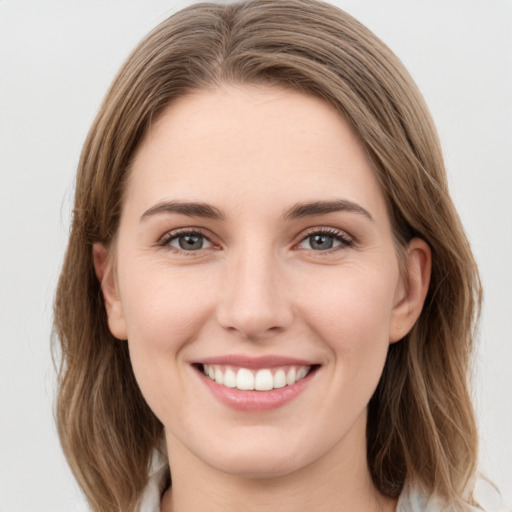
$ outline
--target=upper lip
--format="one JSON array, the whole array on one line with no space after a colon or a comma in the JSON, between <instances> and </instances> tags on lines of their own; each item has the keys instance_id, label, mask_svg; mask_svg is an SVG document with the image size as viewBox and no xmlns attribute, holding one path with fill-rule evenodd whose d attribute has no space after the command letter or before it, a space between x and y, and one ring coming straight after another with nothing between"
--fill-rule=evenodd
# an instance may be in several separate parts
<instances>
[{"instance_id":1,"label":"upper lip","mask_svg":"<svg viewBox=\"0 0 512 512\"><path fill-rule=\"evenodd\" d=\"M250 356L230 354L232 355L217 356L209 357L199 360L194 361L193 364L222 365L227 365L249 369L270 368L284 366L310 366L317 364L311 361L279 355L270 355L254 357Z\"/></svg>"}]
</instances>

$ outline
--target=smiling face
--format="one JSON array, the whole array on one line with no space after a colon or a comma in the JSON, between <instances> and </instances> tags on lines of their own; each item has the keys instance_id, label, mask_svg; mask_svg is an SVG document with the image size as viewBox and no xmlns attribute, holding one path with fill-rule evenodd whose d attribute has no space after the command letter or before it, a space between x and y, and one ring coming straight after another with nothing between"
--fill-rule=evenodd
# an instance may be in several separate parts
<instances>
[{"instance_id":1,"label":"smiling face","mask_svg":"<svg viewBox=\"0 0 512 512\"><path fill-rule=\"evenodd\" d=\"M115 272L110 272L102 246L95 246L96 266L106 300L110 329L116 337L128 340L133 369L145 399L165 427L172 468L181 459L230 474L261 476L288 474L326 460L365 465L366 406L380 378L389 344L403 336L418 316L425 291L426 250L421 244L409 247L409 267L414 277L406 284L400 274L386 203L362 145L339 113L317 98L277 88L223 88L189 95L170 106L148 132L137 151L125 195L121 220L112 255Z\"/></svg>"}]
</instances>

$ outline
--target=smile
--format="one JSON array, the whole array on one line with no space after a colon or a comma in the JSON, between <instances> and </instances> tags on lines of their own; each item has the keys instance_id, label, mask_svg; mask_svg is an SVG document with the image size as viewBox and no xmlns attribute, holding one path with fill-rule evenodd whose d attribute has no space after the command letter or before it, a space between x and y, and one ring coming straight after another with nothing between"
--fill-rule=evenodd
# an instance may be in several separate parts
<instances>
[{"instance_id":1,"label":"smile","mask_svg":"<svg viewBox=\"0 0 512 512\"><path fill-rule=\"evenodd\" d=\"M314 361L278 355L270 355L255 357L240 355L225 355L208 357L200 361L193 361L192 366L203 384L210 393L223 404L234 410L245 412L258 412L274 410L283 406L295 399L306 389L311 386L322 365Z\"/></svg>"},{"instance_id":2,"label":"smile","mask_svg":"<svg viewBox=\"0 0 512 512\"><path fill-rule=\"evenodd\" d=\"M202 364L202 370L205 375L218 384L228 388L234 388L247 391L253 390L258 391L269 391L274 389L278 389L293 385L307 376L311 370L311 366L298 366L255 369L239 368L228 366L208 364Z\"/></svg>"}]
</instances>

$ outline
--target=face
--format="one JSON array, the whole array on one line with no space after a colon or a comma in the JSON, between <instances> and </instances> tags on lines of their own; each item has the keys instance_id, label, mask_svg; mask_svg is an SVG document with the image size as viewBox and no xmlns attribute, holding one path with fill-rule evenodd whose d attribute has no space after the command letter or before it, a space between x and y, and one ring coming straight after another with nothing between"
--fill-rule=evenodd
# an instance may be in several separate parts
<instances>
[{"instance_id":1,"label":"face","mask_svg":"<svg viewBox=\"0 0 512 512\"><path fill-rule=\"evenodd\" d=\"M102 278L111 331L118 338L127 340L134 371L145 399L165 427L169 450L221 472L242 475L283 475L333 457L349 461L355 452L364 453L366 406L380 378L390 342L398 340L412 324L420 310L411 306L410 290L400 273L386 203L364 149L341 114L317 98L276 88L226 87L216 90L195 93L172 104L150 130L136 152L112 257L114 272L102 269L102 247L95 247L97 271Z\"/></svg>"}]
</instances>

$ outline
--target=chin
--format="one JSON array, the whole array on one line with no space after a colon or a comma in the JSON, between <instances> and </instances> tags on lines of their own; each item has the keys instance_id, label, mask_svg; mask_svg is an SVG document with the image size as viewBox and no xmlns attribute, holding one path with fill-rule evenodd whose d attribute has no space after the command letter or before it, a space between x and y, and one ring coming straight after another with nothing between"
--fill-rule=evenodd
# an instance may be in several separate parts
<instances>
[{"instance_id":1,"label":"chin","mask_svg":"<svg viewBox=\"0 0 512 512\"><path fill-rule=\"evenodd\" d=\"M226 460L216 464L215 469L232 476L241 478L254 479L267 479L281 477L288 475L300 469L301 465L299 461L295 460L291 457L285 459L281 458L257 457L253 454L250 455L234 457L233 459Z\"/></svg>"},{"instance_id":2,"label":"chin","mask_svg":"<svg viewBox=\"0 0 512 512\"><path fill-rule=\"evenodd\" d=\"M203 459L211 467L229 475L245 478L260 479L281 477L295 472L310 463L304 450L305 443L292 443L277 439L271 440L267 438L266 443L261 442L266 437L262 434L251 436L255 442L259 437L259 442L247 443L247 439L240 443L231 443L229 448L223 447L221 456L204 454ZM314 459L314 453L310 457Z\"/></svg>"}]
</instances>

